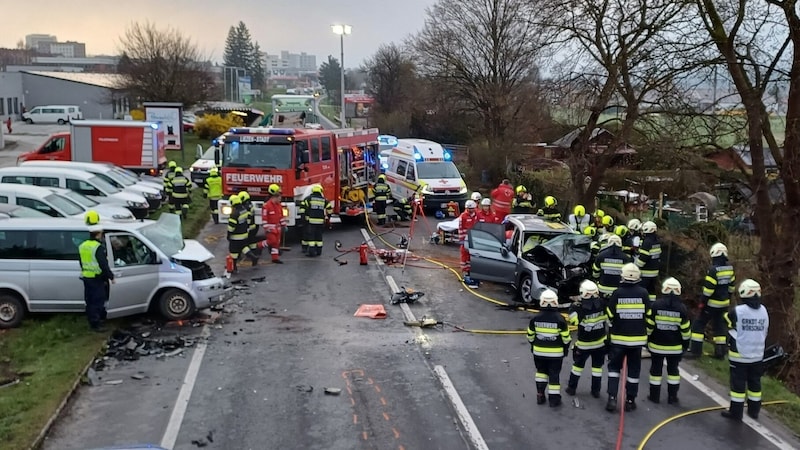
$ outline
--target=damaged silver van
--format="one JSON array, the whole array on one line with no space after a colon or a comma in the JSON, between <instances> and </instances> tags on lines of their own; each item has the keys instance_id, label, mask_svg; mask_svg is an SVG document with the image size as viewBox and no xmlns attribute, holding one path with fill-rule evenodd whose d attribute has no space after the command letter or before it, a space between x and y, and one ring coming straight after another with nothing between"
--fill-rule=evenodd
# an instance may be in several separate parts
<instances>
[{"instance_id":1,"label":"damaged silver van","mask_svg":"<svg viewBox=\"0 0 800 450\"><path fill-rule=\"evenodd\" d=\"M157 221L147 220L135 222L110 222L103 224L109 265L115 276L115 283L111 284L109 301L107 305L108 317L112 318L153 311L172 321L186 319L196 311L224 301L232 296L233 289L228 280L216 276L207 262L214 257L199 241L182 239L179 215L164 213ZM88 230L82 220L63 218L0 220L0 329L18 326L27 313L83 312L85 307L83 283L79 277L80 269L78 246L88 238Z\"/></svg>"}]
</instances>

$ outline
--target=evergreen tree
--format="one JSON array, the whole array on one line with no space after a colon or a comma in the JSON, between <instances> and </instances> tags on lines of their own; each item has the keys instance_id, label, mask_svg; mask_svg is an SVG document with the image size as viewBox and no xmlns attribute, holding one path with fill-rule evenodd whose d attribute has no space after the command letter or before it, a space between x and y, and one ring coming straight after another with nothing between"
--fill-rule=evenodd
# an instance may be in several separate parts
<instances>
[{"instance_id":1,"label":"evergreen tree","mask_svg":"<svg viewBox=\"0 0 800 450\"><path fill-rule=\"evenodd\" d=\"M244 68L251 78L251 87L258 89L263 89L265 82L266 75L260 45L253 42L252 37L249 30L244 22L240 21L236 26L230 26L224 52L224 66Z\"/></svg>"},{"instance_id":2,"label":"evergreen tree","mask_svg":"<svg viewBox=\"0 0 800 450\"><path fill-rule=\"evenodd\" d=\"M330 97L334 104L340 104L341 78L341 67L338 59L330 55L329 55L327 60L322 63L319 70L319 77L320 83L324 88L328 96Z\"/></svg>"},{"instance_id":3,"label":"evergreen tree","mask_svg":"<svg viewBox=\"0 0 800 450\"><path fill-rule=\"evenodd\" d=\"M265 71L264 62L260 45L256 42L253 47L251 67L250 65L249 69L252 79L252 87L256 89L264 89L266 75Z\"/></svg>"}]
</instances>

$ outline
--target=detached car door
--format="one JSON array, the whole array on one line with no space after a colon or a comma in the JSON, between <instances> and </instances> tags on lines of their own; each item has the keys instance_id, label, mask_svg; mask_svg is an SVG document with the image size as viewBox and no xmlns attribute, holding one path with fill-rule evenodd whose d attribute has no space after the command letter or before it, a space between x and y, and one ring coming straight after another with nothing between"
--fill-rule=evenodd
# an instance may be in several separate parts
<instances>
[{"instance_id":1,"label":"detached car door","mask_svg":"<svg viewBox=\"0 0 800 450\"><path fill-rule=\"evenodd\" d=\"M517 257L505 247L505 230L502 224L479 223L468 232L467 249L470 255L470 277L479 280L510 284L515 282L515 270L517 263Z\"/></svg>"}]
</instances>

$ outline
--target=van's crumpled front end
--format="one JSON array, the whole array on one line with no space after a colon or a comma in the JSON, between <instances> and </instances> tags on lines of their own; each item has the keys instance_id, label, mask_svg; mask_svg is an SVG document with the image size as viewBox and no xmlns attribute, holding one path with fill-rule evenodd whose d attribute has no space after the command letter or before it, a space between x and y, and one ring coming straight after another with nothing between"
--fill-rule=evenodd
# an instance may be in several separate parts
<instances>
[{"instance_id":1,"label":"van's crumpled front end","mask_svg":"<svg viewBox=\"0 0 800 450\"><path fill-rule=\"evenodd\" d=\"M234 289L228 278L216 276L210 266L204 262L189 260L182 260L176 259L176 262L192 271L192 289L193 293L196 298L196 306L199 310L225 301L233 297Z\"/></svg>"}]
</instances>

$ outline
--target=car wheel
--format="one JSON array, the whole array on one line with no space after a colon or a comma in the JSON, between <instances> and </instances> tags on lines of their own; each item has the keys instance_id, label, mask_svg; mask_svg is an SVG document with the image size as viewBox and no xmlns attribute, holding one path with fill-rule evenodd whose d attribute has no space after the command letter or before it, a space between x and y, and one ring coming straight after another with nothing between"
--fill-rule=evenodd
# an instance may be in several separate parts
<instances>
[{"instance_id":1,"label":"car wheel","mask_svg":"<svg viewBox=\"0 0 800 450\"><path fill-rule=\"evenodd\" d=\"M532 278L530 274L526 274L522 276L520 281L518 290L519 298L523 303L529 304L533 304L537 302L537 299L534 299L532 291L533 289L533 283Z\"/></svg>"},{"instance_id":2,"label":"car wheel","mask_svg":"<svg viewBox=\"0 0 800 450\"><path fill-rule=\"evenodd\" d=\"M0 329L17 327L21 322L25 314L25 309L23 304L19 297L8 294L2 294L0 297Z\"/></svg>"},{"instance_id":3,"label":"car wheel","mask_svg":"<svg viewBox=\"0 0 800 450\"><path fill-rule=\"evenodd\" d=\"M161 314L166 318L171 321L188 319L195 311L195 306L191 297L186 293L178 289L168 289L161 297L159 301L159 306Z\"/></svg>"},{"instance_id":4,"label":"car wheel","mask_svg":"<svg viewBox=\"0 0 800 450\"><path fill-rule=\"evenodd\" d=\"M32 119L28 118L29 119L25 119L25 122L28 124L32 124L34 123Z\"/></svg>"},{"instance_id":5,"label":"car wheel","mask_svg":"<svg viewBox=\"0 0 800 450\"><path fill-rule=\"evenodd\" d=\"M58 119L57 123L60 125L65 125L66 123L66 121L62 119Z\"/></svg>"}]
</instances>

